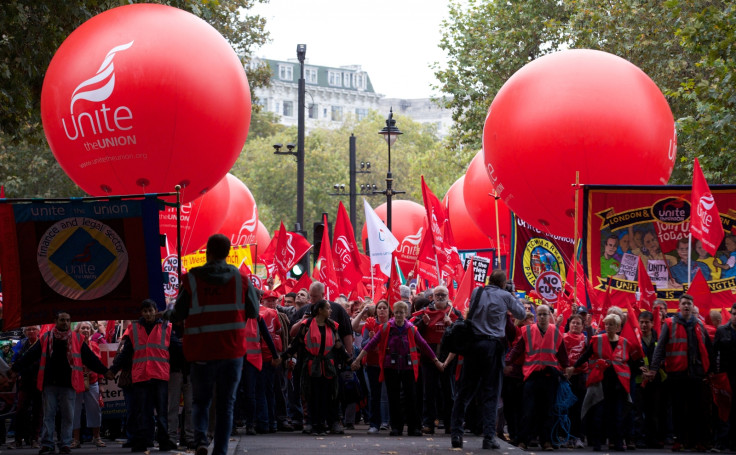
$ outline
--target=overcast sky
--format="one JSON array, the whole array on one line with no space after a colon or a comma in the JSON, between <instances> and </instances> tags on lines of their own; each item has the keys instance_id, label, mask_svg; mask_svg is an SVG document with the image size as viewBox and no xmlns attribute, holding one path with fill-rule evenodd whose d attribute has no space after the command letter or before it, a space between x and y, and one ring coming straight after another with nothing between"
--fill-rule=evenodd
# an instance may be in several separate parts
<instances>
[{"instance_id":1,"label":"overcast sky","mask_svg":"<svg viewBox=\"0 0 736 455\"><path fill-rule=\"evenodd\" d=\"M256 56L281 60L296 58L296 45L302 43L307 44L306 58L310 64L335 67L358 64L367 71L376 92L392 98L423 98L438 93L432 90L430 85L438 83L429 66L432 62L444 62L447 56L438 46L440 38L440 23L447 15L447 2L443 0L272 0L267 4L258 4L251 10L265 17L272 41L256 51Z\"/></svg>"}]
</instances>

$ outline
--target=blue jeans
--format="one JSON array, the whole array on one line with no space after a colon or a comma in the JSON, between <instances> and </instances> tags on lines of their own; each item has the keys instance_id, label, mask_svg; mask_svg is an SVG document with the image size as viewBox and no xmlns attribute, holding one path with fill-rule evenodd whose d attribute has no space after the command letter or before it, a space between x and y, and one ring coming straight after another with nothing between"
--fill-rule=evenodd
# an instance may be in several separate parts
<instances>
[{"instance_id":1,"label":"blue jeans","mask_svg":"<svg viewBox=\"0 0 736 455\"><path fill-rule=\"evenodd\" d=\"M54 438L55 422L57 410L61 411L61 429L60 433L61 439L60 443L61 447L69 447L72 442L72 432L76 392L72 387L44 386L42 393L43 407L43 425L42 429L41 442L44 447L54 448Z\"/></svg>"},{"instance_id":2,"label":"blue jeans","mask_svg":"<svg viewBox=\"0 0 736 455\"><path fill-rule=\"evenodd\" d=\"M194 427L194 438L197 446L209 446L206 433L209 425L209 410L213 393L213 388L216 388L216 420L214 436L214 447L212 455L223 455L227 453L229 438L231 433L233 417L233 408L235 400L235 395L241 376L243 364L243 358L228 359L205 362L195 362L191 364L191 379L193 394L192 422Z\"/></svg>"}]
</instances>

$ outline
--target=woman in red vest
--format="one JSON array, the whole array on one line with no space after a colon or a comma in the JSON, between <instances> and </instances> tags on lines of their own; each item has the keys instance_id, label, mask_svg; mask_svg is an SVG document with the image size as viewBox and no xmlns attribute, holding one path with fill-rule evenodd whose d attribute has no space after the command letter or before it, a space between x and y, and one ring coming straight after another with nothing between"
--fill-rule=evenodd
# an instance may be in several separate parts
<instances>
[{"instance_id":1,"label":"woman in red vest","mask_svg":"<svg viewBox=\"0 0 736 455\"><path fill-rule=\"evenodd\" d=\"M599 451L606 435L616 451L625 451L623 443L624 427L624 405L631 402L630 394L630 380L631 374L628 364L632 349L626 338L617 335L621 328L621 318L616 314L611 313L604 318L605 334L594 335L584 354L578 358L573 367L567 369L568 376L572 374L575 368L582 368L589 359L595 360L590 367L587 383L588 388L582 410L583 417L590 411L591 415L588 434L594 451Z\"/></svg>"},{"instance_id":2,"label":"woman in red vest","mask_svg":"<svg viewBox=\"0 0 736 455\"><path fill-rule=\"evenodd\" d=\"M333 426L338 420L336 404L338 389L336 361L347 361L349 356L338 334L338 324L330 319L331 311L331 305L325 300L321 300L311 306L311 316L301 326L296 336L283 356L285 358L292 357L298 349L303 349L304 353L300 358L307 359L302 363L301 380L301 390L304 398L308 400L308 408L311 414L312 427L313 433L320 435L326 434L326 429Z\"/></svg>"},{"instance_id":3,"label":"woman in red vest","mask_svg":"<svg viewBox=\"0 0 736 455\"><path fill-rule=\"evenodd\" d=\"M370 402L370 423L368 433L373 434L378 433L383 423L388 424L388 421L382 422L382 383L379 379L381 370L379 353L376 347L364 356L366 371L369 383L371 399ZM363 349L379 330L382 325L387 323L392 314L387 300L379 300L375 306L375 317L369 317L365 322L362 329L362 345ZM388 407L388 401L386 401L384 410L387 411ZM367 306L364 308L371 308Z\"/></svg>"},{"instance_id":4,"label":"woman in red vest","mask_svg":"<svg viewBox=\"0 0 736 455\"><path fill-rule=\"evenodd\" d=\"M569 409L568 414L570 418L570 434L576 438L570 442L573 448L585 448L581 439L582 435L582 423L580 415L581 410L586 391L586 383L588 366L587 362L579 368L573 369L573 373L569 380L572 391L578 399L574 405ZM587 335L583 332L585 320L583 314L577 313L568 318L569 331L563 335L563 342L565 345L568 357L568 364L572 365L582 356L588 345Z\"/></svg>"},{"instance_id":5,"label":"woman in red vest","mask_svg":"<svg viewBox=\"0 0 736 455\"><path fill-rule=\"evenodd\" d=\"M394 317L381 327L361 352L352 365L352 370L357 370L363 358L373 349L377 347L379 355L379 362L381 369L379 380L385 380L388 392L391 432L391 436L398 436L402 434L405 421L401 406L401 394L403 391L407 417L406 422L409 436L422 436L420 428L415 397L415 390L419 372L419 350L433 361L438 370L443 371L442 364L428 344L418 332L415 326L406 320L408 313L408 305L402 301L394 302Z\"/></svg>"},{"instance_id":6,"label":"woman in red vest","mask_svg":"<svg viewBox=\"0 0 736 455\"><path fill-rule=\"evenodd\" d=\"M106 447L100 436L100 430L102 414L100 404L100 394L98 380L99 375L85 367L84 370L84 380L85 388L84 392L76 394L73 424L73 441L71 447L72 449L81 447L81 441L80 437L82 408L84 407L85 411L87 427L92 430L93 438L92 442L98 447ZM100 350L97 344L89 341L93 331L92 323L88 321L78 323L75 328L75 332L80 333L84 342L88 345L98 358L100 358Z\"/></svg>"}]
</instances>

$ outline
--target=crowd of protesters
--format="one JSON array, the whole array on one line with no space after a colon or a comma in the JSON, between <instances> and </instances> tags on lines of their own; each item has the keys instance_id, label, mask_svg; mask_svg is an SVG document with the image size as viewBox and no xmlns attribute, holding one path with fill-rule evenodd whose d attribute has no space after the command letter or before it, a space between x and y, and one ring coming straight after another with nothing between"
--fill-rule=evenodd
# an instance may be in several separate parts
<instances>
[{"instance_id":1,"label":"crowd of protesters","mask_svg":"<svg viewBox=\"0 0 736 455\"><path fill-rule=\"evenodd\" d=\"M141 302L139 321L120 321L116 330L106 330L104 322L78 322L72 330L70 314L60 311L53 329L40 335L40 326L26 326L8 377L19 385L19 400L13 447L34 446L42 453L53 453L57 411L61 416L58 445L62 454L82 445L85 433L93 446L104 447L101 430L126 435L125 447L139 453L157 445L160 451L197 448L197 454L207 454L208 438L296 431L314 435L341 434L363 421L369 434L421 436L442 432L452 435L452 447L461 447L465 431L484 436L483 449L498 449L497 437L526 450L554 450L561 447L624 450L644 447L719 451L736 449L736 426L729 402L710 392L736 387L736 303L729 319L718 325L719 314L712 314L711 328L698 318L690 295L681 295L677 312L668 315L663 301L638 316L643 353L620 333L628 314L614 306L596 323L585 308L575 308L566 321L548 305L536 305L505 291L506 278L502 271L493 271L489 286L474 291L476 308L462 313L451 304L447 287L439 286L419 294L402 285L400 302L326 299L322 282L281 296L273 291L246 290L261 302L257 313L243 319L244 353L230 382L234 398L228 429L207 424L197 403L211 404L191 382L202 362L183 346L191 335L187 322L199 303L193 278L184 303L162 315L152 300ZM128 417L115 429L101 419L100 382L114 378L125 393ZM475 348L461 356L446 349L442 338L448 328L467 316L476 326ZM100 360L99 343L120 342L118 352L109 370ZM561 412L555 409L564 390L577 399ZM230 406L218 396L214 408ZM188 314L176 317L187 304ZM726 378L718 390L717 377Z\"/></svg>"}]
</instances>

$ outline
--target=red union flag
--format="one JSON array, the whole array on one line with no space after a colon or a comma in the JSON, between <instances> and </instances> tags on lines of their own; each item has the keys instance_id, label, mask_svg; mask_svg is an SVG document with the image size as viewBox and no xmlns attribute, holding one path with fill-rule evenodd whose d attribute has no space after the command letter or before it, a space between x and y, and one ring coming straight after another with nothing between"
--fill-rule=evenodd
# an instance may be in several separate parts
<instances>
[{"instance_id":1,"label":"red union flag","mask_svg":"<svg viewBox=\"0 0 736 455\"><path fill-rule=\"evenodd\" d=\"M346 210L342 202L340 200L335 226L332 248L332 254L335 268L340 286L340 290L347 295L356 287L358 282L362 280L363 274L360 267L361 263L360 254L355 238L353 228Z\"/></svg>"},{"instance_id":2,"label":"red union flag","mask_svg":"<svg viewBox=\"0 0 736 455\"><path fill-rule=\"evenodd\" d=\"M327 226L327 219L325 215L323 222L325 227L318 259L314 268L312 275L325 285L325 298L328 300L333 300L337 298L339 294L339 287L331 250Z\"/></svg>"},{"instance_id":3,"label":"red union flag","mask_svg":"<svg viewBox=\"0 0 736 455\"><path fill-rule=\"evenodd\" d=\"M719 212L714 199L700 166L696 157L694 163L691 203L693 211L691 218L690 230L694 238L700 239L705 250L712 255L716 254L718 247L725 235Z\"/></svg>"},{"instance_id":4,"label":"red union flag","mask_svg":"<svg viewBox=\"0 0 736 455\"><path fill-rule=\"evenodd\" d=\"M446 255L443 247L445 243L443 229L444 223L447 218L441 203L437 197L426 184L423 176L421 176L421 184L423 200L426 211L429 224L428 233L431 237L434 250L438 260L444 264Z\"/></svg>"},{"instance_id":5,"label":"red union flag","mask_svg":"<svg viewBox=\"0 0 736 455\"><path fill-rule=\"evenodd\" d=\"M269 245L260 259L267 265L272 264L269 268L269 275L273 275L272 271L278 274L284 281L288 271L307 253L312 246L306 239L297 233L287 232L282 221L279 229L275 234ZM272 244L276 247L272 249Z\"/></svg>"}]
</instances>

